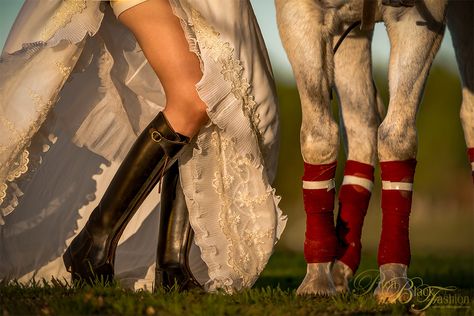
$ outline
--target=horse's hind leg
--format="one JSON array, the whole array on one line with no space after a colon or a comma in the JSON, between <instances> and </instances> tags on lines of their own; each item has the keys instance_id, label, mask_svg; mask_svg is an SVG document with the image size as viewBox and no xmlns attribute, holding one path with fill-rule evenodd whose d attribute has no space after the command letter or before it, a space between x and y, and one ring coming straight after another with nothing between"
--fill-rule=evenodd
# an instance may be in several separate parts
<instances>
[{"instance_id":1,"label":"horse's hind leg","mask_svg":"<svg viewBox=\"0 0 474 316\"><path fill-rule=\"evenodd\" d=\"M449 29L451 33L457 61L462 81L462 102L460 115L472 170L473 183L474 181L474 42L473 38L474 22L474 1L451 1L448 6L447 20Z\"/></svg>"},{"instance_id":2,"label":"horse's hind leg","mask_svg":"<svg viewBox=\"0 0 474 316\"><path fill-rule=\"evenodd\" d=\"M338 97L340 104L341 128L343 136L347 159L344 171L344 179L339 192L339 211L337 219L336 230L339 242L337 257L332 269L333 278L337 291L342 292L348 290L348 281L355 273L360 263L361 251L361 235L364 218L366 214L372 190L376 157L377 129L381 121L377 105L377 94L372 76L371 57L371 33L353 30L351 34L345 39L335 55L335 80Z\"/></svg>"},{"instance_id":3,"label":"horse's hind leg","mask_svg":"<svg viewBox=\"0 0 474 316\"><path fill-rule=\"evenodd\" d=\"M410 292L403 289L407 286L406 278L407 268L410 262L410 247L408 230L411 207L412 188L416 162L417 142L417 136L415 123L417 109L420 103L425 82L434 57L439 48L444 32L444 22L445 4L441 1L417 2L417 6L409 9L393 8L385 9L384 18L390 39L391 47L389 70L389 78L390 100L387 114L378 130L378 153L381 166L382 186L382 209L383 213L382 230L378 253L378 261L380 273L380 283L374 294L379 300L392 302L400 298L400 294L410 296Z\"/></svg>"},{"instance_id":4,"label":"horse's hind leg","mask_svg":"<svg viewBox=\"0 0 474 316\"><path fill-rule=\"evenodd\" d=\"M333 210L335 193L334 182L338 144L338 126L332 116L330 105L330 89L333 79L333 57L330 36L331 23L323 9L314 0L276 0L277 20L282 41L292 66L300 96L302 109L302 122L300 138L302 155L304 160L303 193L306 216L306 229L304 249L305 258L307 262L307 274L297 292L299 294L310 294L331 295L336 293L331 275L330 268L336 255L337 239L335 231Z\"/></svg>"}]
</instances>

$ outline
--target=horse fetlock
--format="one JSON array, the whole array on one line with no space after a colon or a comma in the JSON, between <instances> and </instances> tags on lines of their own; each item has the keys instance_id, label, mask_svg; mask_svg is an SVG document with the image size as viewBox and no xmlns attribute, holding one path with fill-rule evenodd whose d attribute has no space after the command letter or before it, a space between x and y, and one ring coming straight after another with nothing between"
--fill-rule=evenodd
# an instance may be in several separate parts
<instances>
[{"instance_id":1,"label":"horse fetlock","mask_svg":"<svg viewBox=\"0 0 474 316\"><path fill-rule=\"evenodd\" d=\"M386 161L407 160L416 157L417 147L417 134L416 127L414 122L400 122L388 123L384 121L380 126L378 130L378 155L380 161Z\"/></svg>"},{"instance_id":2,"label":"horse fetlock","mask_svg":"<svg viewBox=\"0 0 474 316\"><path fill-rule=\"evenodd\" d=\"M331 272L331 268L332 262L326 262L322 263L307 263L307 273L304 279L300 285L297 290L297 295L307 295L328 296L332 296L338 293L337 292L332 278Z\"/></svg>"},{"instance_id":3,"label":"horse fetlock","mask_svg":"<svg viewBox=\"0 0 474 316\"><path fill-rule=\"evenodd\" d=\"M375 164L377 152L377 128L360 128L359 126L355 128L353 127L346 127L345 131L345 135L347 150L347 154L348 160L352 160L366 163L371 164Z\"/></svg>"},{"instance_id":4,"label":"horse fetlock","mask_svg":"<svg viewBox=\"0 0 474 316\"><path fill-rule=\"evenodd\" d=\"M313 164L321 164L330 163L336 160L339 144L339 133L337 124L334 122L314 122L309 126L303 122L300 134L301 150L302 155L305 162Z\"/></svg>"},{"instance_id":5,"label":"horse fetlock","mask_svg":"<svg viewBox=\"0 0 474 316\"><path fill-rule=\"evenodd\" d=\"M468 148L474 147L474 97L473 93L464 88L463 95L463 100L460 112L460 117L463 129L466 142Z\"/></svg>"}]
</instances>

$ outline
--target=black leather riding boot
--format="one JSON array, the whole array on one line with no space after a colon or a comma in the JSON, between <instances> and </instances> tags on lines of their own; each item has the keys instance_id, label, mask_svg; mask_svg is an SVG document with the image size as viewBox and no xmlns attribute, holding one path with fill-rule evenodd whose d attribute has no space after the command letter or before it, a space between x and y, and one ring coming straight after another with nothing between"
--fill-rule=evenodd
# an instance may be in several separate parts
<instances>
[{"instance_id":1,"label":"black leather riding boot","mask_svg":"<svg viewBox=\"0 0 474 316\"><path fill-rule=\"evenodd\" d=\"M114 261L117 244L126 225L144 200L165 173L176 161L181 151L189 142L188 138L177 133L173 130L161 111L139 136L120 166L100 202L92 213L83 229L74 239L63 256L64 263L67 269L72 275L73 280L81 279L89 283L99 280L112 282L114 274Z\"/></svg>"},{"instance_id":2,"label":"black leather riding boot","mask_svg":"<svg viewBox=\"0 0 474 316\"><path fill-rule=\"evenodd\" d=\"M159 232L155 278L155 287L163 287L167 290L176 284L179 290L187 290L201 287L193 276L189 267L189 253L194 235L189 222L189 217L184 195L180 182L178 165L174 164L163 179L163 190L161 194L161 206Z\"/></svg>"}]
</instances>

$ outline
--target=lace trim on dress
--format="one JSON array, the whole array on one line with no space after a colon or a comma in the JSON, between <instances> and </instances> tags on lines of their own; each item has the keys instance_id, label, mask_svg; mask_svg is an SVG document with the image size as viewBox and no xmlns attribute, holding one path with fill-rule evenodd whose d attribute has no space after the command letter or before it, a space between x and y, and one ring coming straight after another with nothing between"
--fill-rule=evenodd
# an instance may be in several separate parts
<instances>
[{"instance_id":1,"label":"lace trim on dress","mask_svg":"<svg viewBox=\"0 0 474 316\"><path fill-rule=\"evenodd\" d=\"M62 41L66 41L70 43L76 44L80 42L89 35L92 36L96 34L100 26L104 16L104 14L99 8L104 1L74 0L63 0L40 34L40 40L47 43L50 48L57 45Z\"/></svg>"},{"instance_id":2,"label":"lace trim on dress","mask_svg":"<svg viewBox=\"0 0 474 316\"><path fill-rule=\"evenodd\" d=\"M199 44L202 49L207 49L210 57L221 64L222 68L221 72L225 80L231 83L231 91L237 100L241 100L243 113L251 120L252 128L256 135L259 141L260 148L262 148L262 136L258 128L260 121L259 115L256 111L256 105L255 98L251 93L252 88L245 76L244 68L241 61L234 57L234 50L229 43L220 39L220 35L213 27L209 25L197 10L193 9L191 12L196 34L199 38Z\"/></svg>"},{"instance_id":3,"label":"lace trim on dress","mask_svg":"<svg viewBox=\"0 0 474 316\"><path fill-rule=\"evenodd\" d=\"M274 239L275 232L273 228L258 230L254 229L261 226L258 221L262 220L257 211L267 202L271 192L267 192L253 187L251 182L252 178L257 176L253 167L254 158L250 155L242 156L236 151L236 139L227 139L214 132L212 136L211 143L216 151L219 166L226 166L225 170L219 170L214 173L213 186L221 201L219 220L220 227L229 242L227 253L228 258L227 263L242 279L242 286L247 287L252 285L253 278L262 271L266 262L264 248L260 245L265 245L265 241Z\"/></svg>"},{"instance_id":4,"label":"lace trim on dress","mask_svg":"<svg viewBox=\"0 0 474 316\"><path fill-rule=\"evenodd\" d=\"M60 6L54 14L49 20L43 29L40 36L42 41L47 42L59 29L63 28L70 23L74 15L81 13L87 6L86 0L65 0L61 2Z\"/></svg>"},{"instance_id":5,"label":"lace trim on dress","mask_svg":"<svg viewBox=\"0 0 474 316\"><path fill-rule=\"evenodd\" d=\"M94 2L83 0L63 0L42 31L39 40L47 43L36 42L23 44L23 48L11 55L6 55L2 60L3 66L8 67L9 63L18 63L23 59L27 63L41 53L44 49L58 45L62 40L66 40L70 43L78 44L75 49L67 48L64 54L58 53L60 57L54 64L62 79L57 89L48 95L43 95L38 91L30 89L29 94L31 98L31 103L36 107L36 114L29 128L20 129L4 115L0 115L0 126L6 128L10 136L15 138L8 141L15 146L8 146L0 145L0 154L8 156L0 171L0 225L4 224L3 217L12 212L18 204L18 200L23 194L21 190L15 181L28 173L34 172L34 168L30 166L31 155L29 151L31 140L45 121L48 114L55 103L58 93L69 76L82 48L82 42L87 34L92 35L98 31L104 14L98 8L100 1ZM41 157L34 157L33 161L41 161ZM45 149L50 146L45 142ZM74 51L73 55L67 55ZM5 104L5 110L9 105Z\"/></svg>"},{"instance_id":6,"label":"lace trim on dress","mask_svg":"<svg viewBox=\"0 0 474 316\"><path fill-rule=\"evenodd\" d=\"M52 107L55 104L57 95L62 85L66 80L68 76L61 61L57 61L56 64L60 64L62 70L58 70L62 77L60 87L48 97L42 95L37 91L30 89L29 96L36 113L30 124L30 128L24 129L20 129L4 115L0 115L0 123L7 129L10 136L14 137L13 142L14 146L9 148L10 152L8 155L10 157L2 167L3 171L7 171L3 183L0 183L0 225L3 224L3 217L11 213L18 204L18 200L23 194L19 187L15 184L15 180L20 178L27 173L36 169L29 167L31 155L28 148L30 147L32 138L37 132L44 122ZM8 186L13 187L10 191L11 197L8 199ZM70 60L77 60L77 56L73 56ZM50 148L45 142L45 148ZM6 151L5 145L1 150ZM34 158L35 162L41 158Z\"/></svg>"},{"instance_id":7,"label":"lace trim on dress","mask_svg":"<svg viewBox=\"0 0 474 316\"><path fill-rule=\"evenodd\" d=\"M2 117L2 121L16 137L16 142L15 151L19 153L16 158L14 158L7 162L7 166L6 170L10 170L6 175L5 182L1 184L0 189L0 217L0 225L3 224L3 217L11 213L18 204L19 199L23 194L19 187L14 181L25 175L29 170L32 171L36 169L29 167L30 162L31 162L29 150L24 148L29 148L31 144L31 139L41 126L45 120L50 110L54 103L52 100L45 101L41 95L30 89L30 96L32 101L36 106L37 115L32 124L35 128L27 130L21 132L16 129L13 123L3 116ZM10 191L11 196L8 199L9 203L4 206L2 206L7 197L7 192ZM39 156L34 162L40 160ZM7 190L10 185L11 190Z\"/></svg>"}]
</instances>

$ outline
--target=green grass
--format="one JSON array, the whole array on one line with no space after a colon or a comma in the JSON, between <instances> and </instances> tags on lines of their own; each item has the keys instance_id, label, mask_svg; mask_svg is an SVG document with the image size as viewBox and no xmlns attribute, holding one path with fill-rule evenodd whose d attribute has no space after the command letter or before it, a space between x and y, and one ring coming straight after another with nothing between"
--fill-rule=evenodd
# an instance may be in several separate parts
<instances>
[{"instance_id":1,"label":"green grass","mask_svg":"<svg viewBox=\"0 0 474 316\"><path fill-rule=\"evenodd\" d=\"M135 292L115 286L107 287L99 285L92 287L74 288L64 284L49 285L40 283L28 287L13 283L0 285L0 311L5 315L88 315L92 314L109 315L249 315L331 315L338 314L347 315L408 314L410 305L378 305L370 293L362 295L362 290L355 290L352 294L329 298L299 297L294 294L305 273L305 264L301 254L282 251L276 251L254 288L234 295L216 294L209 294L198 291L193 291L181 293L176 291L151 293L142 291ZM449 293L452 301L437 301L426 311L426 315L471 315L474 308L474 274L472 257L437 258L430 256L413 258L410 277L421 276L424 282L433 286L456 286L457 290ZM375 257L366 254L360 268L360 272L375 269ZM456 297L465 303L455 302ZM447 297L444 292L437 297Z\"/></svg>"}]
</instances>

